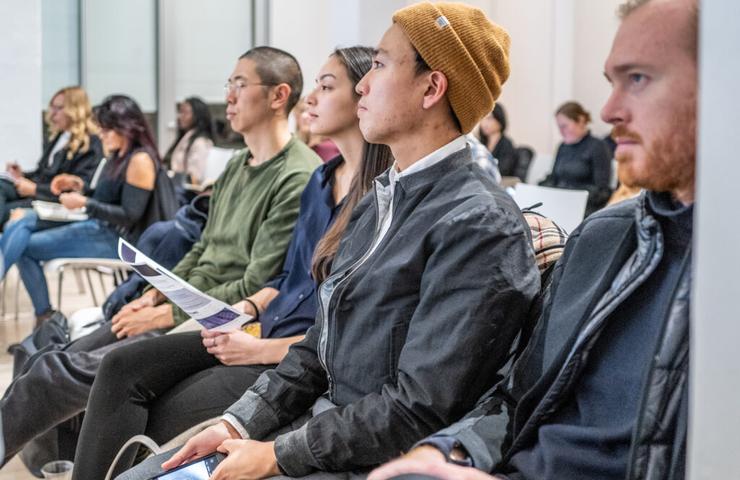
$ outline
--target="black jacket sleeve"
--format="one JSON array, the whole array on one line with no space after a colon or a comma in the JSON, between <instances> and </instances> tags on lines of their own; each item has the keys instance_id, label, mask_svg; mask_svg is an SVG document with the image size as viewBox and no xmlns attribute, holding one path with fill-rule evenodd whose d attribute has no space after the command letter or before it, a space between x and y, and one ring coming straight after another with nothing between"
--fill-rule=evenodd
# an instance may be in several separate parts
<instances>
[{"instance_id":1,"label":"black jacket sleeve","mask_svg":"<svg viewBox=\"0 0 740 480\"><path fill-rule=\"evenodd\" d=\"M153 191L144 189L125 183L123 189L121 205L104 203L92 198L88 198L86 206L86 210L89 216L95 218L106 221L112 224L126 228L134 226L141 219L145 212Z\"/></svg>"}]
</instances>

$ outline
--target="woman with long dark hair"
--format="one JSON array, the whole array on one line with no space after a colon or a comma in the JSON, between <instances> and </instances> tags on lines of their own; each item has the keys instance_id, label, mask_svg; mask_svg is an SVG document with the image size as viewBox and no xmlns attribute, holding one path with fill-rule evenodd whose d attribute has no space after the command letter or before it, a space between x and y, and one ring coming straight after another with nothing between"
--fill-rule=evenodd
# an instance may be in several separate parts
<instances>
[{"instance_id":1,"label":"woman with long dark hair","mask_svg":"<svg viewBox=\"0 0 740 480\"><path fill-rule=\"evenodd\" d=\"M208 155L214 144L214 130L211 113L206 103L198 97L190 97L177 104L177 137L167 151L163 159L165 166L192 184L201 184L205 179L205 174Z\"/></svg>"},{"instance_id":2,"label":"woman with long dark hair","mask_svg":"<svg viewBox=\"0 0 740 480\"><path fill-rule=\"evenodd\" d=\"M152 133L139 106L131 98L121 95L112 95L94 110L107 160L98 169L89 186L78 176L66 174L55 177L51 184L51 192L59 196L60 203L68 209L84 209L89 219L39 231L39 217L31 210L22 218L9 224L0 240L0 252L2 259L3 274L17 262L21 277L33 303L37 320L42 320L51 313L46 282L41 263L55 258L72 257L117 258L117 244L119 236L134 242L147 226L145 213L154 189L159 160Z\"/></svg>"},{"instance_id":3,"label":"woman with long dark hair","mask_svg":"<svg viewBox=\"0 0 740 480\"><path fill-rule=\"evenodd\" d=\"M372 66L372 49L365 47L337 49L320 70L316 87L307 99L312 132L333 139L342 154L316 169L303 194L300 213L282 272L261 290L235 306L259 320L249 328L258 338L242 331L224 334L211 332L174 334L141 341L110 352L104 359L93 386L75 460L75 478L102 478L117 451L130 436L144 432L160 443L196 424L220 414L248 388L262 372L280 362L290 346L303 338L303 334L314 322L317 309L316 284L325 278L353 208L371 187L373 180L390 166L392 160L389 147L369 144L363 139L356 114L358 98L354 87ZM104 433L99 428L101 424L107 425Z\"/></svg>"}]
</instances>

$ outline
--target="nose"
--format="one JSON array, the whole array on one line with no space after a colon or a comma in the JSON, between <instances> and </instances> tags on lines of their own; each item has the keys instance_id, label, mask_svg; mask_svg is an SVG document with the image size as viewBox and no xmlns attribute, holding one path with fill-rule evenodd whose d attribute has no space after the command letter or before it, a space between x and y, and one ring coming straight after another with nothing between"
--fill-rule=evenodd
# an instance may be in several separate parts
<instances>
[{"instance_id":1,"label":"nose","mask_svg":"<svg viewBox=\"0 0 740 480\"><path fill-rule=\"evenodd\" d=\"M615 125L619 123L623 123L626 119L625 111L623 101L624 103L624 97L616 86L613 86L611 93L607 101L602 108L600 113L602 121Z\"/></svg>"},{"instance_id":2,"label":"nose","mask_svg":"<svg viewBox=\"0 0 740 480\"><path fill-rule=\"evenodd\" d=\"M306 98L306 104L312 106L316 105L316 93L319 87L317 84L309 93Z\"/></svg>"},{"instance_id":3,"label":"nose","mask_svg":"<svg viewBox=\"0 0 740 480\"><path fill-rule=\"evenodd\" d=\"M373 71L370 70L362 77L355 87L356 93L361 96L367 95L369 88L369 77Z\"/></svg>"}]
</instances>

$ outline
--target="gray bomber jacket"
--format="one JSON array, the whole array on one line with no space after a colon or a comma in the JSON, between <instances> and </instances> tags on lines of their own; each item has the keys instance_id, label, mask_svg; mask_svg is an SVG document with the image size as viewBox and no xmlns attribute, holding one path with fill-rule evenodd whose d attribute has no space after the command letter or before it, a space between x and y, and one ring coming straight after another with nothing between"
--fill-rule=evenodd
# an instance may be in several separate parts
<instances>
[{"instance_id":1,"label":"gray bomber jacket","mask_svg":"<svg viewBox=\"0 0 740 480\"><path fill-rule=\"evenodd\" d=\"M467 148L422 171L398 179L393 205L389 205L388 172L376 179L374 191L365 196L354 211L335 258L331 275L319 288L319 309L317 320L302 342L295 344L277 368L264 373L239 401L229 408L224 417L254 439L261 439L305 413L322 394L337 406L310 419L302 428L277 437L274 445L279 465L287 475L300 476L315 470L338 471L361 469L379 464L407 450L419 439L459 419L504 371L510 348L538 294L540 278L534 260L527 224L512 199L474 165ZM368 254L386 208L394 208L390 230L372 254Z\"/></svg>"},{"instance_id":2,"label":"gray bomber jacket","mask_svg":"<svg viewBox=\"0 0 740 480\"><path fill-rule=\"evenodd\" d=\"M506 474L513 480L521 478L507 466L508 458L535 440L539 426L544 424L568 395L584 367L585 361L609 314L652 273L662 256L663 242L660 224L645 211L645 193L635 199L626 201L596 213L585 220L569 238L564 254L555 268L551 285L545 297L542 316L526 349L507 377L483 397L475 409L459 422L434 435L454 438L467 450L476 468ZM683 270L672 300L642 393L641 405L633 436L626 480L676 480L684 477L688 399L689 304L691 281L689 252L684 259Z\"/></svg>"}]
</instances>

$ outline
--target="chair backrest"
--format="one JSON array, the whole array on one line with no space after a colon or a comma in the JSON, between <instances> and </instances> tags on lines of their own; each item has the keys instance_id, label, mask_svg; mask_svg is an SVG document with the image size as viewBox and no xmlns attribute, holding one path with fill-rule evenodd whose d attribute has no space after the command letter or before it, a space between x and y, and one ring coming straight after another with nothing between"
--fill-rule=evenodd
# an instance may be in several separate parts
<instances>
[{"instance_id":1,"label":"chair backrest","mask_svg":"<svg viewBox=\"0 0 740 480\"><path fill-rule=\"evenodd\" d=\"M515 149L517 156L517 164L514 172L514 176L518 177L522 182L526 182L528 173L534 157L534 150L527 146L520 146Z\"/></svg>"},{"instance_id":2,"label":"chair backrest","mask_svg":"<svg viewBox=\"0 0 740 480\"><path fill-rule=\"evenodd\" d=\"M584 190L572 190L544 187L520 183L514 187L514 199L521 209L525 209L541 203L536 210L554 221L569 233L573 231L583 220L588 196L588 192Z\"/></svg>"},{"instance_id":3,"label":"chair backrest","mask_svg":"<svg viewBox=\"0 0 740 480\"><path fill-rule=\"evenodd\" d=\"M228 162L234 154L234 150L217 147L212 147L209 153L207 160L204 182L203 183L215 181L225 169Z\"/></svg>"}]
</instances>

